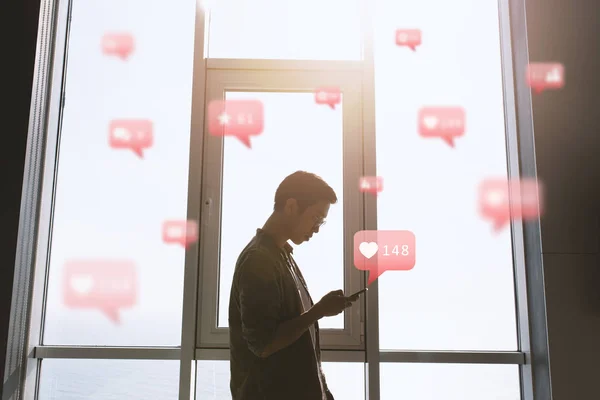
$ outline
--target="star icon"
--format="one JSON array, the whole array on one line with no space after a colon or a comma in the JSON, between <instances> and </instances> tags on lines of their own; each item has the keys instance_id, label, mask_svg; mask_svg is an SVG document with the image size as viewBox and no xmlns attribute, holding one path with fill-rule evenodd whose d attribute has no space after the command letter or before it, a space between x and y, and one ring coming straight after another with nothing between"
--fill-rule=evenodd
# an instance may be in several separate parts
<instances>
[{"instance_id":1,"label":"star icon","mask_svg":"<svg viewBox=\"0 0 600 400\"><path fill-rule=\"evenodd\" d=\"M231 118L225 111L218 116L218 118L220 125L228 125Z\"/></svg>"}]
</instances>

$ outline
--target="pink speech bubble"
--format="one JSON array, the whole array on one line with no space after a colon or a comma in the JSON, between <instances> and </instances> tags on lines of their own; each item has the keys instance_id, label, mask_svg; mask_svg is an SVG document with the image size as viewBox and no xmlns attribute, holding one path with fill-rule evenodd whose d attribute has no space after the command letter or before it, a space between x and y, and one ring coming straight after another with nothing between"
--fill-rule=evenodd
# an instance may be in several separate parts
<instances>
[{"instance_id":1,"label":"pink speech bubble","mask_svg":"<svg viewBox=\"0 0 600 400\"><path fill-rule=\"evenodd\" d=\"M535 93L540 93L544 90L551 89L561 89L564 85L564 68L563 64L557 63L530 63L527 69L527 73L526 77L528 86L533 89Z\"/></svg>"},{"instance_id":2,"label":"pink speech bubble","mask_svg":"<svg viewBox=\"0 0 600 400\"><path fill-rule=\"evenodd\" d=\"M397 29L395 36L396 45L409 47L411 50L416 51L416 46L421 45L422 41L422 33L420 29Z\"/></svg>"},{"instance_id":3,"label":"pink speech bubble","mask_svg":"<svg viewBox=\"0 0 600 400\"><path fill-rule=\"evenodd\" d=\"M332 87L327 88L323 87L324 88L318 88L315 92L315 100L316 104L323 105L323 104L328 105L335 110L335 105L340 104L341 102L341 92L340 88L336 88Z\"/></svg>"},{"instance_id":4,"label":"pink speech bubble","mask_svg":"<svg viewBox=\"0 0 600 400\"><path fill-rule=\"evenodd\" d=\"M250 149L251 147L250 136L256 136L261 134L264 129L264 108L262 102L258 100L212 100L209 105L208 112L209 124L208 128L210 133L215 136L235 136Z\"/></svg>"},{"instance_id":5,"label":"pink speech bubble","mask_svg":"<svg viewBox=\"0 0 600 400\"><path fill-rule=\"evenodd\" d=\"M498 179L489 179L482 182L479 188L479 207L480 213L483 218L492 220L494 232L498 232L508 225L511 219L516 220L530 220L538 218L543 213L544 205L543 195L544 189L542 184L534 179L529 178L508 180L500 178Z\"/></svg>"},{"instance_id":6,"label":"pink speech bubble","mask_svg":"<svg viewBox=\"0 0 600 400\"><path fill-rule=\"evenodd\" d=\"M414 234L409 231L359 231L354 236L354 264L357 269L369 272L368 285L373 282L386 271L390 270L403 271L410 270L415 267L416 259L416 239Z\"/></svg>"},{"instance_id":7,"label":"pink speech bubble","mask_svg":"<svg viewBox=\"0 0 600 400\"><path fill-rule=\"evenodd\" d=\"M142 159L144 155L142 150L150 148L153 144L153 123L149 120L114 120L110 122L109 131L109 144L112 149L130 149Z\"/></svg>"},{"instance_id":8,"label":"pink speech bubble","mask_svg":"<svg viewBox=\"0 0 600 400\"><path fill-rule=\"evenodd\" d=\"M198 238L198 229L197 222L193 220L171 220L163 222L162 233L163 242L167 244L173 244L171 243L179 244L184 248L196 242Z\"/></svg>"},{"instance_id":9,"label":"pink speech bubble","mask_svg":"<svg viewBox=\"0 0 600 400\"><path fill-rule=\"evenodd\" d=\"M129 308L135 305L137 294L137 281L135 264L130 261L90 260L68 261L65 266L63 296L65 305L71 308L98 309L116 324L120 323L119 309Z\"/></svg>"},{"instance_id":10,"label":"pink speech bubble","mask_svg":"<svg viewBox=\"0 0 600 400\"><path fill-rule=\"evenodd\" d=\"M360 178L359 183L359 190L364 193L371 193L376 195L381 192L382 192L383 188L383 178L376 176L365 176Z\"/></svg>"},{"instance_id":11,"label":"pink speech bubble","mask_svg":"<svg viewBox=\"0 0 600 400\"><path fill-rule=\"evenodd\" d=\"M115 55L125 60L130 56L134 49L134 40L132 35L128 33L108 33L103 36L102 41L102 50L105 55Z\"/></svg>"},{"instance_id":12,"label":"pink speech bubble","mask_svg":"<svg viewBox=\"0 0 600 400\"><path fill-rule=\"evenodd\" d=\"M445 141L450 147L455 147L454 139L459 136L463 136L466 128L466 114L464 108L460 107L424 107L419 110L418 117L419 135L426 138L434 137L438 137Z\"/></svg>"}]
</instances>

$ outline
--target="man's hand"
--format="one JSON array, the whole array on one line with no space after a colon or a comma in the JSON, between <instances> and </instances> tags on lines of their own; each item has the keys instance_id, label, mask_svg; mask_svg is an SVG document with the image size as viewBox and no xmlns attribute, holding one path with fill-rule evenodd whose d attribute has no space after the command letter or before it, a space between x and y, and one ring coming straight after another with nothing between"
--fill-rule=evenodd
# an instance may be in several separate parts
<instances>
[{"instance_id":1,"label":"man's hand","mask_svg":"<svg viewBox=\"0 0 600 400\"><path fill-rule=\"evenodd\" d=\"M352 305L352 298L346 298L344 295L343 290L338 290L327 293L314 307L318 310L319 316L323 317L328 316L334 316L339 314L346 308Z\"/></svg>"}]
</instances>

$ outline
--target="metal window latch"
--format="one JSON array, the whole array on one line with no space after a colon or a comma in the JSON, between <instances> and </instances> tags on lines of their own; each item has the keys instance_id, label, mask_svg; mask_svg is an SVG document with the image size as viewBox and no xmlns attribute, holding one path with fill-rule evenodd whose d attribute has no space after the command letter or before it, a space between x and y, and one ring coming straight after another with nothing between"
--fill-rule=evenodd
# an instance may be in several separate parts
<instances>
[{"instance_id":1,"label":"metal window latch","mask_svg":"<svg viewBox=\"0 0 600 400\"><path fill-rule=\"evenodd\" d=\"M212 215L212 208L213 202L212 198L206 198L204 202L205 212L204 225L207 226L209 225Z\"/></svg>"}]
</instances>

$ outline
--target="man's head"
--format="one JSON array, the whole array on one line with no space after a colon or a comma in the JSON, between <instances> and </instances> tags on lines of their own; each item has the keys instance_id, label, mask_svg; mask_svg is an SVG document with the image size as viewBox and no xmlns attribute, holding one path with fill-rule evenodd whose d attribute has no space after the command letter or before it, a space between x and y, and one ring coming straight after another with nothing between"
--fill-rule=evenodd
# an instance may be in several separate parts
<instances>
[{"instance_id":1,"label":"man's head","mask_svg":"<svg viewBox=\"0 0 600 400\"><path fill-rule=\"evenodd\" d=\"M314 233L319 232L319 228L323 225L328 214L330 205L337 203L337 197L333 189L322 179L314 174L303 171L297 171L284 179L277 189L275 196L274 211L282 217L288 235L291 241L298 245L310 239Z\"/></svg>"}]
</instances>

